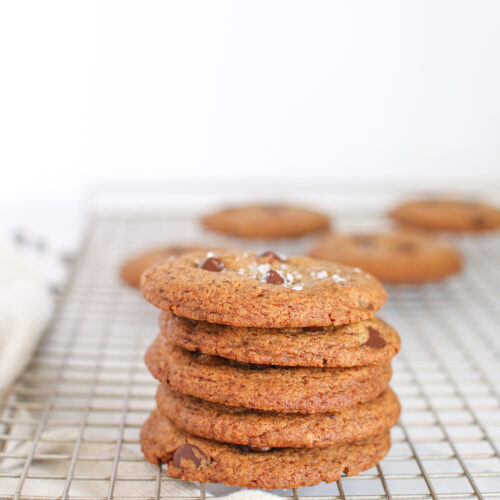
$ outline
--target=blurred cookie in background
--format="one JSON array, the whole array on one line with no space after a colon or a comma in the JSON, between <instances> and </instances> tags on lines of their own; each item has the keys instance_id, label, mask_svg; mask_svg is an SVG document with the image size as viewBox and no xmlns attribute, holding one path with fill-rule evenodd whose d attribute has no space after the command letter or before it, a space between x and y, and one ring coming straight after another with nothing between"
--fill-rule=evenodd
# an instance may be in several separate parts
<instances>
[{"instance_id":1,"label":"blurred cookie in background","mask_svg":"<svg viewBox=\"0 0 500 500\"><path fill-rule=\"evenodd\" d=\"M427 230L436 230L456 232L476 232L492 230L500 227L500 210L495 207L475 202L452 200L436 200L430 199L404 202L389 212L389 217L401 224Z\"/></svg>"},{"instance_id":2,"label":"blurred cookie in background","mask_svg":"<svg viewBox=\"0 0 500 500\"><path fill-rule=\"evenodd\" d=\"M311 233L328 229L330 225L329 216L307 209L295 206L267 204L253 204L224 209L208 215L202 218L202 224L206 229L227 235L250 239L273 239L299 237Z\"/></svg>"},{"instance_id":3,"label":"blurred cookie in background","mask_svg":"<svg viewBox=\"0 0 500 500\"><path fill-rule=\"evenodd\" d=\"M415 233L400 232L396 233L378 234L372 233L352 235L329 234L319 240L310 253L311 256L318 259L335 261L358 267L372 274L381 280L390 283L420 283L440 280L459 271L462 264L461 256L457 250L433 237Z\"/></svg>"},{"instance_id":4,"label":"blurred cookie in background","mask_svg":"<svg viewBox=\"0 0 500 500\"><path fill-rule=\"evenodd\" d=\"M175 256L179 256L194 251L203 250L202 246L193 245L191 246L170 246L161 248L157 248L149 250L134 256L125 261L121 268L121 275L122 279L132 286L138 288L140 284L140 278L145 269L170 257Z\"/></svg>"}]
</instances>

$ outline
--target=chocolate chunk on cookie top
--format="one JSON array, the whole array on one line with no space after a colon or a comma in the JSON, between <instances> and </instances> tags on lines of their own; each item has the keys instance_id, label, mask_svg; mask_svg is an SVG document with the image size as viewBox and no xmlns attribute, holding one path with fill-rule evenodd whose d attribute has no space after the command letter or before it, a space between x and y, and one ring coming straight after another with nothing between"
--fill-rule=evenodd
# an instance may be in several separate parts
<instances>
[{"instance_id":1,"label":"chocolate chunk on cookie top","mask_svg":"<svg viewBox=\"0 0 500 500\"><path fill-rule=\"evenodd\" d=\"M373 316L386 300L385 290L374 277L358 269L336 263L318 261L308 257L289 257L268 252L264 254L221 252L193 252L150 268L143 274L141 286L145 299L165 311L170 311L179 316L191 319L242 327L278 328L338 325L359 321Z\"/></svg>"},{"instance_id":2,"label":"chocolate chunk on cookie top","mask_svg":"<svg viewBox=\"0 0 500 500\"><path fill-rule=\"evenodd\" d=\"M290 206L270 205L249 205L225 209L206 216L201 220L206 229L242 238L256 238L271 239L295 237L329 228L329 219L323 214L303 208Z\"/></svg>"}]
</instances>

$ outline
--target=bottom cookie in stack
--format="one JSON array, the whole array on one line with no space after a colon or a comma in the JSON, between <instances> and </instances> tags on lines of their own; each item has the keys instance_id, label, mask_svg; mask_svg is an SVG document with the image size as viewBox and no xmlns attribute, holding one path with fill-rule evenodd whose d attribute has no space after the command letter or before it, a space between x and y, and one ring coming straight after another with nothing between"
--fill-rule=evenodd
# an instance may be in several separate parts
<instances>
[{"instance_id":1,"label":"bottom cookie in stack","mask_svg":"<svg viewBox=\"0 0 500 500\"><path fill-rule=\"evenodd\" d=\"M388 452L391 445L389 431L363 440L324 448L252 448L205 439L186 433L175 427L173 423L158 410L155 410L143 427L141 433L141 445L146 458L154 464L163 463L168 464L168 472L170 476L192 481L222 483L241 487L270 489L281 488L296 488L315 485L323 481L330 482L338 480L342 474L355 475L376 465Z\"/></svg>"}]
</instances>

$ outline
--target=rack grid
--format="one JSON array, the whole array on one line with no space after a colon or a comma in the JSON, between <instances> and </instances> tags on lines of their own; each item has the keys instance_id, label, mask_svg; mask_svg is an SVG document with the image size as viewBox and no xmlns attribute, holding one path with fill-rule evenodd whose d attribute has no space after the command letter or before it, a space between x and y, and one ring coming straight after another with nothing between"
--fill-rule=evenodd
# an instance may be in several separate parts
<instances>
[{"instance_id":1,"label":"rack grid","mask_svg":"<svg viewBox=\"0 0 500 500\"><path fill-rule=\"evenodd\" d=\"M61 498L66 499L194 499L222 496L236 489L214 485L201 485L170 479L162 470L143 461L138 440L140 427L154 406L156 384L143 363L143 353L157 332L157 311L142 299L137 291L120 283L119 266L130 253L173 239L193 240L202 237L192 219L165 214L144 215L96 213L90 219L87 235L52 324L29 367L18 379L0 412L0 498L31 499ZM375 468L352 478L344 477L336 483L297 490L276 491L277 496L299 499L419 499L500 498L500 236L492 235L454 238L467 260L461 275L438 284L388 287L389 301L379 314L401 333L404 349L394 361L393 386L402 401L403 411L399 424L392 431L393 446L388 456Z\"/></svg>"}]
</instances>

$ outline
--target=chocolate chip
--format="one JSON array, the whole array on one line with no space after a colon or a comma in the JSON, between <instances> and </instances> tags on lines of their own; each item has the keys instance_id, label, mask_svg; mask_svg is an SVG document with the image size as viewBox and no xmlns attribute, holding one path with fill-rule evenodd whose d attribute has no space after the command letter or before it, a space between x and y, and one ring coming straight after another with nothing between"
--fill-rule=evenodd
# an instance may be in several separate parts
<instances>
[{"instance_id":1,"label":"chocolate chip","mask_svg":"<svg viewBox=\"0 0 500 500\"><path fill-rule=\"evenodd\" d=\"M220 272L224 270L224 264L218 259L214 257L207 257L203 262L203 263L198 266L201 270L202 269L213 272Z\"/></svg>"},{"instance_id":2,"label":"chocolate chip","mask_svg":"<svg viewBox=\"0 0 500 500\"><path fill-rule=\"evenodd\" d=\"M353 239L358 245L365 249L369 249L373 248L375 243L373 239L369 236L360 235L358 236L354 236Z\"/></svg>"},{"instance_id":3,"label":"chocolate chip","mask_svg":"<svg viewBox=\"0 0 500 500\"><path fill-rule=\"evenodd\" d=\"M243 445L245 446L241 446L241 448L243 451L254 452L267 452L271 450L273 448L265 446L261 446Z\"/></svg>"},{"instance_id":4,"label":"chocolate chip","mask_svg":"<svg viewBox=\"0 0 500 500\"><path fill-rule=\"evenodd\" d=\"M370 311L373 311L374 309L373 304L366 299L365 297L361 296L360 296L358 300L361 307L365 308Z\"/></svg>"},{"instance_id":5,"label":"chocolate chip","mask_svg":"<svg viewBox=\"0 0 500 500\"><path fill-rule=\"evenodd\" d=\"M416 251L417 247L415 243L411 242L403 242L397 245L397 250L402 253L413 253Z\"/></svg>"},{"instance_id":6,"label":"chocolate chip","mask_svg":"<svg viewBox=\"0 0 500 500\"><path fill-rule=\"evenodd\" d=\"M281 256L276 253L273 251L266 251L258 256L259 259L266 258L267 258L272 261L273 260L277 260L281 262L283 262L287 260L285 256Z\"/></svg>"},{"instance_id":7,"label":"chocolate chip","mask_svg":"<svg viewBox=\"0 0 500 500\"><path fill-rule=\"evenodd\" d=\"M266 279L267 283L276 284L283 284L285 280L284 279L278 272L273 269L270 269L266 275Z\"/></svg>"},{"instance_id":8,"label":"chocolate chip","mask_svg":"<svg viewBox=\"0 0 500 500\"><path fill-rule=\"evenodd\" d=\"M472 222L473 226L478 229L484 228L486 225L486 220L484 216L482 215L475 215L474 217L473 215Z\"/></svg>"},{"instance_id":9,"label":"chocolate chip","mask_svg":"<svg viewBox=\"0 0 500 500\"><path fill-rule=\"evenodd\" d=\"M371 327L368 327L369 338L368 339L364 344L361 345L372 348L383 348L386 344L386 342L377 330Z\"/></svg>"},{"instance_id":10,"label":"chocolate chip","mask_svg":"<svg viewBox=\"0 0 500 500\"><path fill-rule=\"evenodd\" d=\"M173 465L182 469L190 468L190 464L193 464L195 468L199 468L202 463L208 460L206 455L197 447L193 445L189 444L184 444L175 451L173 455Z\"/></svg>"}]
</instances>

